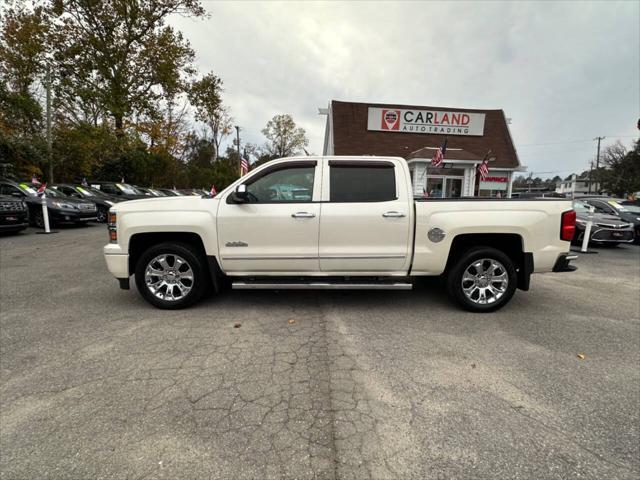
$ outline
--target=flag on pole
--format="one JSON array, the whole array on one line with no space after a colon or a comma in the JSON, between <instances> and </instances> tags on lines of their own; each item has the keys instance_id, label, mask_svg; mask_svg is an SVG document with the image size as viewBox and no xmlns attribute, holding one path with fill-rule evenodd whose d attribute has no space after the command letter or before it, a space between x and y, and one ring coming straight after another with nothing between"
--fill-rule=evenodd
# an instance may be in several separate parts
<instances>
[{"instance_id":1,"label":"flag on pole","mask_svg":"<svg viewBox=\"0 0 640 480\"><path fill-rule=\"evenodd\" d=\"M37 191L38 194L42 194L44 193L47 186L46 182L41 184Z\"/></svg>"},{"instance_id":2,"label":"flag on pole","mask_svg":"<svg viewBox=\"0 0 640 480\"><path fill-rule=\"evenodd\" d=\"M434 167L438 167L442 165L444 160L445 152L446 154L447 143L448 139L446 137L443 144L443 145L436 150L432 159L431 165Z\"/></svg>"},{"instance_id":3,"label":"flag on pole","mask_svg":"<svg viewBox=\"0 0 640 480\"><path fill-rule=\"evenodd\" d=\"M31 181L32 185L40 185L41 183L37 178L36 174L33 174L32 177Z\"/></svg>"},{"instance_id":4,"label":"flag on pole","mask_svg":"<svg viewBox=\"0 0 640 480\"><path fill-rule=\"evenodd\" d=\"M212 197L217 195L217 192L215 188L215 185L212 184L210 191L211 192L209 192Z\"/></svg>"},{"instance_id":5,"label":"flag on pole","mask_svg":"<svg viewBox=\"0 0 640 480\"><path fill-rule=\"evenodd\" d=\"M120 183L126 183L125 180L124 176L122 176L121 179Z\"/></svg>"},{"instance_id":6,"label":"flag on pole","mask_svg":"<svg viewBox=\"0 0 640 480\"><path fill-rule=\"evenodd\" d=\"M249 169L249 163L247 159L243 158L241 158L241 175L245 175L248 173Z\"/></svg>"},{"instance_id":7,"label":"flag on pole","mask_svg":"<svg viewBox=\"0 0 640 480\"><path fill-rule=\"evenodd\" d=\"M489 151L485 156L481 163L477 166L477 171L480 177L480 180L483 181L487 178L489 171L488 165L488 161Z\"/></svg>"},{"instance_id":8,"label":"flag on pole","mask_svg":"<svg viewBox=\"0 0 640 480\"><path fill-rule=\"evenodd\" d=\"M86 187L88 187L88 183L86 177L83 177L81 184L81 186Z\"/></svg>"}]
</instances>

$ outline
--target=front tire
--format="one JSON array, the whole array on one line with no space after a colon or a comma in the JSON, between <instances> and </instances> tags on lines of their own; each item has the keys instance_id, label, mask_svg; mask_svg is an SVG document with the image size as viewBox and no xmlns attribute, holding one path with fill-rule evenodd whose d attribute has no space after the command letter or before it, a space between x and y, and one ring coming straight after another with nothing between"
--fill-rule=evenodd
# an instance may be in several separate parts
<instances>
[{"instance_id":1,"label":"front tire","mask_svg":"<svg viewBox=\"0 0 640 480\"><path fill-rule=\"evenodd\" d=\"M455 263L447 276L447 290L450 296L466 310L482 313L495 311L507 304L515 292L517 285L517 274L513 261L505 254L499 250L488 247L477 247L468 251L460 258Z\"/></svg>"},{"instance_id":2,"label":"front tire","mask_svg":"<svg viewBox=\"0 0 640 480\"><path fill-rule=\"evenodd\" d=\"M109 209L99 208L97 212L96 221L99 223L107 223L108 214L108 210Z\"/></svg>"},{"instance_id":3,"label":"front tire","mask_svg":"<svg viewBox=\"0 0 640 480\"><path fill-rule=\"evenodd\" d=\"M135 271L135 277L136 285L143 298L153 305L161 309L179 309L187 307L198 301L208 286L207 267L202 255L192 245L180 243L162 243L151 247L142 254L137 263Z\"/></svg>"}]
</instances>

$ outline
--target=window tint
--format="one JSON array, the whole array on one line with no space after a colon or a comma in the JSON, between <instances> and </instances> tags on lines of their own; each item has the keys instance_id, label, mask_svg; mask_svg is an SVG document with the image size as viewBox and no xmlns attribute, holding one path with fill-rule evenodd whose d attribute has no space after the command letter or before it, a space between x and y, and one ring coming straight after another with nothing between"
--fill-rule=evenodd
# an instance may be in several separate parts
<instances>
[{"instance_id":1,"label":"window tint","mask_svg":"<svg viewBox=\"0 0 640 480\"><path fill-rule=\"evenodd\" d=\"M20 189L14 186L5 184L0 186L0 194L5 195L11 196L12 194L18 192L21 196L25 196L24 192L21 192Z\"/></svg>"},{"instance_id":2,"label":"window tint","mask_svg":"<svg viewBox=\"0 0 640 480\"><path fill-rule=\"evenodd\" d=\"M105 184L104 184L100 186L100 190L101 190L107 193L118 194L119 192L113 185Z\"/></svg>"},{"instance_id":3,"label":"window tint","mask_svg":"<svg viewBox=\"0 0 640 480\"><path fill-rule=\"evenodd\" d=\"M335 202L378 202L396 200L395 171L392 165L386 166L350 166L330 165L330 201Z\"/></svg>"},{"instance_id":4,"label":"window tint","mask_svg":"<svg viewBox=\"0 0 640 480\"><path fill-rule=\"evenodd\" d=\"M307 167L292 167L279 169L260 177L251 183L247 183L248 200L252 203L303 203L312 201L313 187L314 182L315 166Z\"/></svg>"}]
</instances>

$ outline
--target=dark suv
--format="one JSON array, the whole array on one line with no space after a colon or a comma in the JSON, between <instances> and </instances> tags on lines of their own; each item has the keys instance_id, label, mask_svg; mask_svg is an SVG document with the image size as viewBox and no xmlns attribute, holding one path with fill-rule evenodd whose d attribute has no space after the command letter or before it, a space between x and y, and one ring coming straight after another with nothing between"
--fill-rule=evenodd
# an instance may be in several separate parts
<instances>
[{"instance_id":1,"label":"dark suv","mask_svg":"<svg viewBox=\"0 0 640 480\"><path fill-rule=\"evenodd\" d=\"M66 222L82 223L96 219L97 211L96 205L92 202L88 202L69 197L53 189L46 188L45 192L49 219L51 224ZM44 228L44 220L42 208L42 200L37 192L37 188L26 182L18 183L4 179L0 179L0 195L7 195L17 198L21 198L27 205L29 212L29 217L30 223L40 228Z\"/></svg>"},{"instance_id":2,"label":"dark suv","mask_svg":"<svg viewBox=\"0 0 640 480\"><path fill-rule=\"evenodd\" d=\"M17 232L23 230L28 227L28 212L26 204L21 197L0 195L0 233L7 232Z\"/></svg>"}]
</instances>

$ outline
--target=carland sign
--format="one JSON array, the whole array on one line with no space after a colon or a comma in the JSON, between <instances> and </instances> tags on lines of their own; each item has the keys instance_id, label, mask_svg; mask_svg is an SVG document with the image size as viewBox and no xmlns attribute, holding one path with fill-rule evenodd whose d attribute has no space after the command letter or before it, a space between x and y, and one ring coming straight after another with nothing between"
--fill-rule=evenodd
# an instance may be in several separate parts
<instances>
[{"instance_id":1,"label":"carland sign","mask_svg":"<svg viewBox=\"0 0 640 480\"><path fill-rule=\"evenodd\" d=\"M368 130L413 133L483 136L485 114L476 113L424 110L393 109L368 107Z\"/></svg>"}]
</instances>

